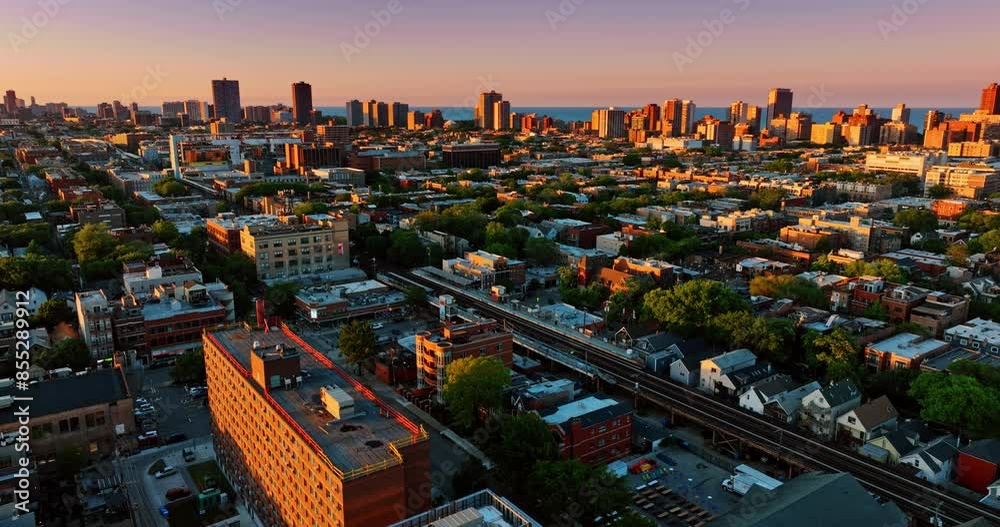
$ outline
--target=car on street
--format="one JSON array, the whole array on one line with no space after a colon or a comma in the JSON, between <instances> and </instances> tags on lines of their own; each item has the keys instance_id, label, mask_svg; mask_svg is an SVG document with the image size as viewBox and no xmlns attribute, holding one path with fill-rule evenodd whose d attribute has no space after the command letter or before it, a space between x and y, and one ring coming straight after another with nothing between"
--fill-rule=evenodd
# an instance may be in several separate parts
<instances>
[{"instance_id":1,"label":"car on street","mask_svg":"<svg viewBox=\"0 0 1000 527\"><path fill-rule=\"evenodd\" d=\"M183 433L176 433L169 436L166 441L166 444L174 444L182 442L187 439L187 435Z\"/></svg>"},{"instance_id":2,"label":"car on street","mask_svg":"<svg viewBox=\"0 0 1000 527\"><path fill-rule=\"evenodd\" d=\"M168 465L163 468L155 473L154 476L157 479L162 479L177 473L176 468Z\"/></svg>"},{"instance_id":3,"label":"car on street","mask_svg":"<svg viewBox=\"0 0 1000 527\"><path fill-rule=\"evenodd\" d=\"M194 461L196 457L195 452L193 448L186 448L182 450L183 460L189 463Z\"/></svg>"}]
</instances>

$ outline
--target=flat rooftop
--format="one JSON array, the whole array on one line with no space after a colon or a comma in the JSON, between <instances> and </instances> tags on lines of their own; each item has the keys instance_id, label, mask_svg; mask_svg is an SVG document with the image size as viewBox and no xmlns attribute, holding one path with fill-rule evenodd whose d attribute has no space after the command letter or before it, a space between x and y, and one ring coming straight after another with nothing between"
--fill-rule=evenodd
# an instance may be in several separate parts
<instances>
[{"instance_id":1,"label":"flat rooftop","mask_svg":"<svg viewBox=\"0 0 1000 527\"><path fill-rule=\"evenodd\" d=\"M873 350L911 359L917 358L929 353L940 349L945 346L949 346L947 342L929 338L925 339L923 337L909 333L900 333L885 340L874 343L870 346Z\"/></svg>"},{"instance_id":2,"label":"flat rooftop","mask_svg":"<svg viewBox=\"0 0 1000 527\"><path fill-rule=\"evenodd\" d=\"M80 374L46 380L30 384L26 390L18 390L14 384L0 388L0 398L11 397L29 397L34 399L30 402L32 418L40 418L50 415L130 399L130 394L124 377L117 368L107 368ZM0 425L16 422L18 418L15 414L17 407L16 403L0 409Z\"/></svg>"},{"instance_id":3,"label":"flat rooftop","mask_svg":"<svg viewBox=\"0 0 1000 527\"><path fill-rule=\"evenodd\" d=\"M289 337L277 329L267 332L238 327L210 333L248 372L251 372L251 354L254 341L259 342L262 349L272 350L280 344L286 350L295 350L299 353L302 382L296 386L269 390L271 397L322 451L337 468L345 472L380 463L394 463L399 459L390 451L389 443L411 439L415 434L400 421L389 415L373 400L360 392L354 379L323 364ZM338 421L327 413L320 398L321 387L334 386L343 389L354 401L354 415Z\"/></svg>"}]
</instances>

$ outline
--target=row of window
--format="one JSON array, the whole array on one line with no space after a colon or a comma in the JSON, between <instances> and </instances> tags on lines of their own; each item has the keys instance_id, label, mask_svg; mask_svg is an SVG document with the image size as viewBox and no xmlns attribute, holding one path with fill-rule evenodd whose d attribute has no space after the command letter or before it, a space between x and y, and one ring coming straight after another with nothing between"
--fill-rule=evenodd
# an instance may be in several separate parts
<instances>
[{"instance_id":1,"label":"row of window","mask_svg":"<svg viewBox=\"0 0 1000 527\"><path fill-rule=\"evenodd\" d=\"M81 423L80 418L75 416L65 419L58 420L58 434L68 433L77 432L81 430ZM108 422L104 411L84 415L83 423L87 430L97 427L102 427ZM35 439L41 439L55 432L56 426L54 421L49 421L31 427L31 437Z\"/></svg>"}]
</instances>

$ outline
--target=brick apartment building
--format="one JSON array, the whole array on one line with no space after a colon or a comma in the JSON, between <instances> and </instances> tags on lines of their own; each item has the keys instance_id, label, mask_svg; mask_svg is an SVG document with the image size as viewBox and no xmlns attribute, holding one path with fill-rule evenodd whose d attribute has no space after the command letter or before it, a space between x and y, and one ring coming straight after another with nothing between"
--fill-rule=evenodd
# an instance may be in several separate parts
<instances>
[{"instance_id":1,"label":"brick apartment building","mask_svg":"<svg viewBox=\"0 0 1000 527\"><path fill-rule=\"evenodd\" d=\"M363 527L387 525L427 509L430 502L419 495L430 483L429 434L376 397L370 390L344 372L286 328L265 331L239 327L204 334L204 343L209 401L216 450L223 468L248 496L247 501L263 524L273 526L309 525L327 527Z\"/></svg>"},{"instance_id":2,"label":"brick apartment building","mask_svg":"<svg viewBox=\"0 0 1000 527\"><path fill-rule=\"evenodd\" d=\"M495 320L479 323L450 321L436 330L420 332L416 336L416 348L418 364L418 381L421 386L435 388L440 392L444 388L446 368L455 360L471 357L494 356L500 358L509 369L513 362L513 334L503 328Z\"/></svg>"},{"instance_id":3,"label":"brick apartment building","mask_svg":"<svg viewBox=\"0 0 1000 527\"><path fill-rule=\"evenodd\" d=\"M632 438L632 409L627 405L618 402L601 394L597 394L556 407L540 411L541 418L554 429L559 439L560 457L577 459L588 464L605 464L630 454Z\"/></svg>"}]
</instances>

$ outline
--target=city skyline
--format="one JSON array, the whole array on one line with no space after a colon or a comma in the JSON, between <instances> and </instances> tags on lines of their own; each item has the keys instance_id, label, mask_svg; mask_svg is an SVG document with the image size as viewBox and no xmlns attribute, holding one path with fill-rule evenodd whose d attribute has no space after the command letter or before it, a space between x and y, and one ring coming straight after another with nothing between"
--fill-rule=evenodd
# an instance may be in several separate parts
<instances>
[{"instance_id":1,"label":"city skyline","mask_svg":"<svg viewBox=\"0 0 1000 527\"><path fill-rule=\"evenodd\" d=\"M187 98L210 99L210 79L240 79L244 104L269 104L287 99L289 83L304 77L315 87L314 106L338 106L363 94L383 100L407 100L414 106L467 107L481 91L498 90L522 106L639 106L668 97L690 98L705 106L723 106L738 98L761 105L772 87L788 87L804 100L808 93L821 93L810 106L850 107L862 102L889 107L902 100L914 107L974 107L977 101L971 95L1000 64L994 55L958 55L954 49L987 49L990 37L989 22L1000 8L984 0L942 4L915 3L909 14L893 1L851 2L831 14L784 0L724 0L696 5L646 6L632 10L578 0L544 3L507 2L502 5L467 5L447 0L428 7L399 0L328 8L310 0L279 6L243 1L198 2L183 0L170 13L116 0L97 0L88 6L64 5L41 26L30 21L40 8L36 3L18 0L1 26L13 51L4 86L42 100L89 106L104 100L134 100L144 107ZM125 24L112 33L97 22L107 15L136 21L156 15L157 25ZM925 35L950 28L948 47L930 45ZM628 39L615 32L592 31L607 21L630 27ZM205 53L233 58L232 64L192 60ZM273 31L275 20L297 27L295 32ZM94 60L108 49L118 50L115 61ZM323 44L316 45L313 36L323 30ZM539 82L547 74L554 82Z\"/></svg>"}]
</instances>

